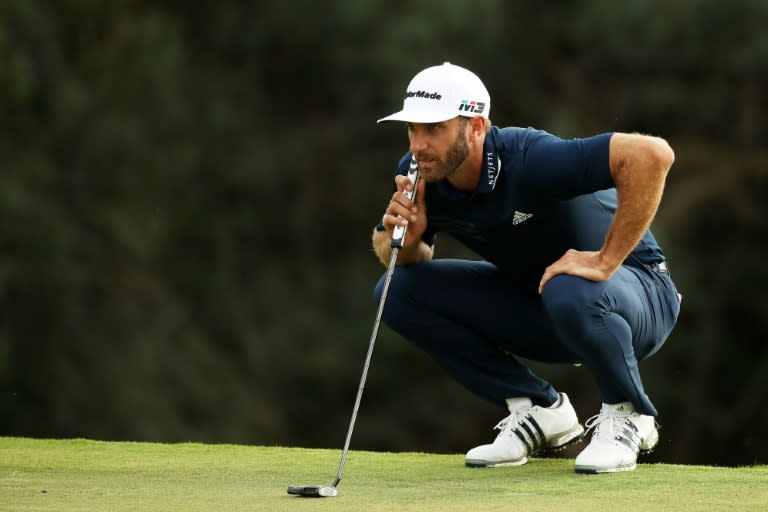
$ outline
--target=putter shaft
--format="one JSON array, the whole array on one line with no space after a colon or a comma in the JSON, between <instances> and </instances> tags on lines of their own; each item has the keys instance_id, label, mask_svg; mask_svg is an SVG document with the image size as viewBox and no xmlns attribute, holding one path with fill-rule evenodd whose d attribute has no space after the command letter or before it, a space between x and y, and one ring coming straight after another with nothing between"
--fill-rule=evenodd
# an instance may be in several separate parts
<instances>
[{"instance_id":1,"label":"putter shaft","mask_svg":"<svg viewBox=\"0 0 768 512\"><path fill-rule=\"evenodd\" d=\"M336 477L331 486L325 487L318 486L304 487L290 487L288 491L291 494L322 496L335 496L339 493L336 488L341 480L358 411L360 404L376 340L378 333L390 283L393 275L400 249L403 247L408 225L399 225L394 228L391 244L392 249L383 287L364 365L345 441L340 460ZM412 185L411 190L404 190L403 194L410 200L415 201L420 174L415 156L412 156L409 171L407 175Z\"/></svg>"},{"instance_id":2,"label":"putter shaft","mask_svg":"<svg viewBox=\"0 0 768 512\"><path fill-rule=\"evenodd\" d=\"M343 471L346 461L352 434L363 392L373 351L379 328L388 290L393 273L400 248L395 245L392 250L377 313L374 324L358 390L352 413L344 446L336 477L331 487L335 488L341 480Z\"/></svg>"},{"instance_id":3,"label":"putter shaft","mask_svg":"<svg viewBox=\"0 0 768 512\"><path fill-rule=\"evenodd\" d=\"M338 470L336 477L331 487L335 489L341 480L343 471L345 465L352 434L363 392L373 351L379 328L388 291L400 249L403 247L407 230L407 225L403 226L398 225L394 229L391 244L392 251L390 257L384 283L374 324L359 386ZM411 190L406 190L402 193L410 200L415 201L420 174L415 156L412 156L407 176L411 182Z\"/></svg>"}]
</instances>

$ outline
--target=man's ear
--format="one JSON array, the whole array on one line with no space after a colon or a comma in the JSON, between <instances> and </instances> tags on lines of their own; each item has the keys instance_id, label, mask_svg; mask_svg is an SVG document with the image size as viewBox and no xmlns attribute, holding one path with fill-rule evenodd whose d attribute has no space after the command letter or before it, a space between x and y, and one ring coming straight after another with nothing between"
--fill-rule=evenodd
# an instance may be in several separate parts
<instances>
[{"instance_id":1,"label":"man's ear","mask_svg":"<svg viewBox=\"0 0 768 512\"><path fill-rule=\"evenodd\" d=\"M476 116L470 119L470 124L473 136L478 137L484 137L486 130L486 123L489 122L487 119L481 116Z\"/></svg>"}]
</instances>

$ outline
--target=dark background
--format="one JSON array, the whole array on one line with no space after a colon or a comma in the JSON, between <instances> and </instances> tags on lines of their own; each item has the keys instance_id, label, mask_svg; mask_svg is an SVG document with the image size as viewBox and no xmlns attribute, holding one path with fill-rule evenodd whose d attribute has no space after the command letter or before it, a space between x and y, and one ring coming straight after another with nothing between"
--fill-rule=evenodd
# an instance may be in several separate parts
<instances>
[{"instance_id":1,"label":"dark background","mask_svg":"<svg viewBox=\"0 0 768 512\"><path fill-rule=\"evenodd\" d=\"M735 465L768 462L768 308L766 252L768 248L768 72L768 3L762 0L651 0L554 2L318 1L221 2L61 0L2 0L0 12L0 434L152 441L193 441L342 448L375 313L371 290L383 268L370 251L370 232L388 202L395 163L407 146L402 126L376 126L375 119L399 109L406 84L419 69L447 61L475 70L491 92L494 124L540 127L563 137L587 136L606 131L636 131L666 137L677 155L653 230L668 255L675 281L684 296L680 323L662 352L641 365L647 390L661 412L661 444L649 461ZM492 439L491 427L505 414L458 387L429 360L389 330L381 330L351 448L459 453ZM585 369L537 365L533 368L571 396L583 422L599 408L592 379ZM468 255L444 236L437 248L437 256Z\"/></svg>"}]
</instances>

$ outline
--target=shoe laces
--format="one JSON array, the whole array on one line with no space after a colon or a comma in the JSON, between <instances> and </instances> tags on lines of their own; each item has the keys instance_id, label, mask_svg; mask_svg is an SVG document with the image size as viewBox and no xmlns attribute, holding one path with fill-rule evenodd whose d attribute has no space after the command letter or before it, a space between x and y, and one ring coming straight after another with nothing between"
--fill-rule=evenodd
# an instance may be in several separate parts
<instances>
[{"instance_id":1,"label":"shoe laces","mask_svg":"<svg viewBox=\"0 0 768 512\"><path fill-rule=\"evenodd\" d=\"M605 411L601 410L598 414L591 417L584 423L587 428L587 432L594 431L594 436L602 438L612 438L616 436L623 435L624 431L624 426L628 421L630 414L628 411L615 411L617 410Z\"/></svg>"},{"instance_id":2,"label":"shoe laces","mask_svg":"<svg viewBox=\"0 0 768 512\"><path fill-rule=\"evenodd\" d=\"M506 417L501 420L494 428L494 430L499 430L500 434L518 427L520 423L520 417L523 417L528 410L528 407L523 409L519 409L512 412Z\"/></svg>"}]
</instances>

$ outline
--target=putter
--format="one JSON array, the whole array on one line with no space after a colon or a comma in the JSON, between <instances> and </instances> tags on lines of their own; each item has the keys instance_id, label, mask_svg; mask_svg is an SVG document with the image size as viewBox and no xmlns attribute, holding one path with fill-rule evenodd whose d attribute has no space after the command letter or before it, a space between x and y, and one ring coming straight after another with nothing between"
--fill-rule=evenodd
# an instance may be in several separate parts
<instances>
[{"instance_id":1,"label":"putter","mask_svg":"<svg viewBox=\"0 0 768 512\"><path fill-rule=\"evenodd\" d=\"M352 413L336 477L332 484L328 486L317 486L305 485L288 487L288 494L306 497L333 497L338 495L338 486L342 478L343 471L346 461L351 438L361 400L374 347L389 286L394 270L399 251L402 247L408 226L395 226L391 243L392 251L378 308L357 394ZM405 196L414 201L420 175L415 157L412 158L407 176L413 185L411 191L404 191Z\"/></svg>"}]
</instances>

